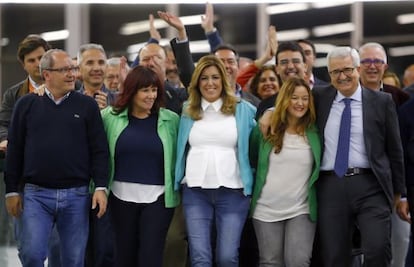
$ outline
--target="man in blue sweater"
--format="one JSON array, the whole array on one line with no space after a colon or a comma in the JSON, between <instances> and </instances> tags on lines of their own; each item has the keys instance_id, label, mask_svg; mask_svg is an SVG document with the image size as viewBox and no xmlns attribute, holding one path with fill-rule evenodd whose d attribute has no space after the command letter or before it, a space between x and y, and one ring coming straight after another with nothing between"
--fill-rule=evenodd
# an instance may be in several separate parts
<instances>
[{"instance_id":1,"label":"man in blue sweater","mask_svg":"<svg viewBox=\"0 0 414 267\"><path fill-rule=\"evenodd\" d=\"M40 62L41 73L45 83L45 95L40 97L34 94L28 94L17 101L9 128L5 175L6 193L6 207L11 216L20 217L21 229L20 258L24 267L43 267L47 254L47 243L52 227L56 224L61 244L61 267L84 266L84 260L89 228L89 210L91 203L89 196L89 185L91 177L97 187L92 197L92 209L98 209L97 216L100 217L105 213L107 202L105 189L107 185L108 169L108 146L98 105L93 98L74 92L75 75L79 68L73 65L70 57L65 51L53 49L46 52Z\"/></svg>"}]
</instances>

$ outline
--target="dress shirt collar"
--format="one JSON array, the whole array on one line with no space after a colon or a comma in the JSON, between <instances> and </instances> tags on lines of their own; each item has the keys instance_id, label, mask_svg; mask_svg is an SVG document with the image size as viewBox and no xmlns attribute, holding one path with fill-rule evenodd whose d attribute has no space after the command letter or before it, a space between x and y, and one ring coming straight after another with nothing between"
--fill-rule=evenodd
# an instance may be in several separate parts
<instances>
[{"instance_id":1,"label":"dress shirt collar","mask_svg":"<svg viewBox=\"0 0 414 267\"><path fill-rule=\"evenodd\" d=\"M29 74L28 78L29 76L29 81L32 86L36 89L38 89L41 84L36 83L30 76Z\"/></svg>"},{"instance_id":2,"label":"dress shirt collar","mask_svg":"<svg viewBox=\"0 0 414 267\"><path fill-rule=\"evenodd\" d=\"M45 92L48 97L57 105L61 104L64 100L68 98L71 92L72 91L70 91L61 98L57 100L55 99L53 95L48 89L48 88L45 87Z\"/></svg>"},{"instance_id":3,"label":"dress shirt collar","mask_svg":"<svg viewBox=\"0 0 414 267\"><path fill-rule=\"evenodd\" d=\"M348 98L350 98L355 101L363 102L362 101L362 88L360 84L358 84L358 86L356 90L353 95ZM346 98L345 96L338 91L337 90L336 98L335 96L335 101L339 102Z\"/></svg>"},{"instance_id":4,"label":"dress shirt collar","mask_svg":"<svg viewBox=\"0 0 414 267\"><path fill-rule=\"evenodd\" d=\"M313 89L315 82L315 78L313 73L311 73L309 77L309 85L311 89Z\"/></svg>"},{"instance_id":5,"label":"dress shirt collar","mask_svg":"<svg viewBox=\"0 0 414 267\"><path fill-rule=\"evenodd\" d=\"M207 101L206 99L202 98L201 103L202 110L204 111L211 105L217 113L221 108L223 103L223 100L220 98L213 102L212 103Z\"/></svg>"}]
</instances>

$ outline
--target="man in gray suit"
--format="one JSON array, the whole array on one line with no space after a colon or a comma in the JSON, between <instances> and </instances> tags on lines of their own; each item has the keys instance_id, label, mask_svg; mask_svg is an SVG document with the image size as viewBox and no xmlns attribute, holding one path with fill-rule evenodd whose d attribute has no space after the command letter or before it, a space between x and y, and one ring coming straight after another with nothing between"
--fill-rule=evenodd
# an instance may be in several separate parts
<instances>
[{"instance_id":1,"label":"man in gray suit","mask_svg":"<svg viewBox=\"0 0 414 267\"><path fill-rule=\"evenodd\" d=\"M317 184L318 208L319 246L323 266L350 267L352 243L352 233L354 224L358 225L361 235L361 244L364 255L364 266L389 266L391 259L391 213L394 203L401 207L401 194L405 195L403 155L395 106L390 95L363 88L359 82L360 59L357 51L349 47L337 47L330 52L327 57L328 69L331 79L332 86L323 88L315 88L313 92L317 111L317 125L319 129L323 146L323 154L320 177ZM341 123L342 114L348 101L350 110L350 134L345 138L341 138L342 132ZM344 140L350 141L347 149L339 145ZM345 163L342 173L338 170L337 166ZM349 150L344 158L336 153L342 153Z\"/></svg>"}]
</instances>

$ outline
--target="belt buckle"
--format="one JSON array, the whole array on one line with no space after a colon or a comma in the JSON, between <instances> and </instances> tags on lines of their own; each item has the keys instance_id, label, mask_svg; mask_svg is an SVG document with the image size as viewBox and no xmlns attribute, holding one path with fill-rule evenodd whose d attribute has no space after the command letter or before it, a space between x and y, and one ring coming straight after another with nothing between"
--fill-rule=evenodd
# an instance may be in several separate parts
<instances>
[{"instance_id":1,"label":"belt buckle","mask_svg":"<svg viewBox=\"0 0 414 267\"><path fill-rule=\"evenodd\" d=\"M349 172L347 171L344 175L346 177L350 177L356 175L358 175L360 173L359 168L349 168L349 170L348 168Z\"/></svg>"}]
</instances>

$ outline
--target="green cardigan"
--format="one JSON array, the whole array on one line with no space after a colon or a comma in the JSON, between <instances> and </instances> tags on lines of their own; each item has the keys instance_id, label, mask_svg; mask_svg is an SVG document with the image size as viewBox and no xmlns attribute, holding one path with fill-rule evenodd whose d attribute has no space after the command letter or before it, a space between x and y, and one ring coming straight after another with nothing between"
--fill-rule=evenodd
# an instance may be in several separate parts
<instances>
[{"instance_id":1,"label":"green cardigan","mask_svg":"<svg viewBox=\"0 0 414 267\"><path fill-rule=\"evenodd\" d=\"M269 166L269 156L273 148L271 144L265 140L258 126L256 126L252 133L250 140L250 155L252 167L256 169L255 182L252 198L250 212L250 216L252 216L257 203L257 201L261 194L264 185L266 181L266 178ZM306 129L305 133L308 139L314 159L314 162L308 186L308 198L310 217L312 221L316 221L317 217L317 202L315 182L317 181L319 175L321 154L321 145L317 129L314 125Z\"/></svg>"},{"instance_id":2,"label":"green cardigan","mask_svg":"<svg viewBox=\"0 0 414 267\"><path fill-rule=\"evenodd\" d=\"M162 143L164 152L164 165L165 199L165 206L168 208L176 207L180 201L180 197L178 192L174 190L174 179L176 155L176 143L178 131L179 118L177 114L162 107L159 112L157 127L157 131ZM129 122L128 117L128 111L127 109L117 115L112 113L112 107L107 107L101 111L103 121L109 145L110 158L109 171L110 175L109 182L109 190L113 181L115 160L114 159L116 143L121 133L127 126Z\"/></svg>"}]
</instances>

